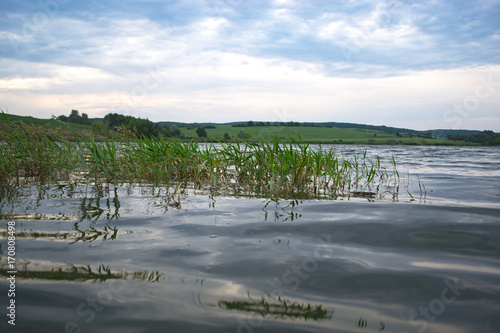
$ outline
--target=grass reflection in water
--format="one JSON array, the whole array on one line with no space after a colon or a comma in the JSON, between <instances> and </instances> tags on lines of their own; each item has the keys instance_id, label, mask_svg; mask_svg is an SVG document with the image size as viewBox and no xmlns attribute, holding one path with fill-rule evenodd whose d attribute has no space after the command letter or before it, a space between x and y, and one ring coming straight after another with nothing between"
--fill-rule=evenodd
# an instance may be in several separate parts
<instances>
[{"instance_id":1,"label":"grass reflection in water","mask_svg":"<svg viewBox=\"0 0 500 333\"><path fill-rule=\"evenodd\" d=\"M113 280L128 279L136 281L154 282L158 282L170 279L158 271L136 271L132 272L120 271L112 271L110 267L102 264L95 268L93 268L89 265L78 266L74 265L70 265L66 267L60 267L48 269L32 270L27 269L30 263L28 262L24 264L25 268L18 268L16 277L20 279L34 279L39 280L83 282L87 281L96 282L104 282L108 280ZM9 276L7 264L2 264L0 267L0 276L7 277Z\"/></svg>"},{"instance_id":2,"label":"grass reflection in water","mask_svg":"<svg viewBox=\"0 0 500 333\"><path fill-rule=\"evenodd\" d=\"M309 303L306 305L291 301L281 297L270 296L266 297L262 296L260 300L255 300L251 299L246 301L233 301L223 300L219 301L219 307L229 310L235 310L260 314L262 317L271 316L275 318L285 318L298 319L300 318L306 320L310 319L315 320L331 319L333 316L334 310L325 308L321 305L312 305Z\"/></svg>"},{"instance_id":3,"label":"grass reflection in water","mask_svg":"<svg viewBox=\"0 0 500 333\"><path fill-rule=\"evenodd\" d=\"M234 310L276 319L298 319L318 321L325 320L332 320L334 315L334 309L325 307L321 304L313 304L309 303L305 304L292 301L283 297L270 295L262 296L260 300L254 300L249 296L249 300L220 300L218 304L220 308L227 310ZM368 322L362 315L354 324L361 328L367 328ZM379 331L385 330L385 323L379 320Z\"/></svg>"},{"instance_id":4,"label":"grass reflection in water","mask_svg":"<svg viewBox=\"0 0 500 333\"><path fill-rule=\"evenodd\" d=\"M16 233L17 238L33 239L37 239L41 238L46 239L71 240L70 244L81 242L92 242L98 240L104 241L116 239L119 233L118 228L105 225L102 230L97 230L94 226L90 226L88 230L83 231L78 229L77 224L75 227L76 231L72 232L47 232L28 230L23 230ZM7 235L7 230L1 230L1 235L6 238ZM120 234L127 234L131 232L126 231L124 232L120 232Z\"/></svg>"}]
</instances>

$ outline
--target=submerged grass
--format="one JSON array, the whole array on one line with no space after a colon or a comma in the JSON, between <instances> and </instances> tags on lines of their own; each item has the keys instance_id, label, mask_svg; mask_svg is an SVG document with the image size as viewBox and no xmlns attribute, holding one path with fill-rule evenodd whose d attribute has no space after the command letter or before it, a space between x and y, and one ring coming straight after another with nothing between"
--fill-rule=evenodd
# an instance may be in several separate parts
<instances>
[{"instance_id":1,"label":"submerged grass","mask_svg":"<svg viewBox=\"0 0 500 333\"><path fill-rule=\"evenodd\" d=\"M11 122L7 119L0 124L0 182L6 187L12 189L29 183L48 184L59 182L72 182L108 185L121 183L160 184L176 185L176 191L183 186L191 185L197 188L221 191L231 194L254 195L269 197L302 198L336 197L356 193L369 197L373 194L393 190L399 186L399 174L396 168L396 160L392 159L393 165L390 171L381 165L380 158L370 161L365 154L349 156L339 155L333 150L313 149L307 144L290 137L290 143L285 143L275 136L269 141L255 137L253 141L199 145L196 141L184 142L173 139L137 138L123 138L119 141L96 142L92 135L83 140L69 140L50 127L42 127Z\"/></svg>"}]
</instances>

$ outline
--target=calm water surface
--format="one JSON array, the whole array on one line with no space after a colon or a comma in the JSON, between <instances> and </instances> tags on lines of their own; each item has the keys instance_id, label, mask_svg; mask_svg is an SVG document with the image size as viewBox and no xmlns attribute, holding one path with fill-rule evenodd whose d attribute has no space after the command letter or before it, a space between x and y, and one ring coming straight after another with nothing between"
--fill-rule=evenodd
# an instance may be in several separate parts
<instances>
[{"instance_id":1,"label":"calm water surface","mask_svg":"<svg viewBox=\"0 0 500 333\"><path fill-rule=\"evenodd\" d=\"M380 155L388 166L393 154L405 186L399 197L347 198L332 200L273 200L186 193L181 197L181 207L167 205L165 189L124 186L103 192L91 187L51 186L43 189L27 188L19 199L2 201L0 207L0 229L5 231L8 221L16 221L16 326L7 325L7 233L1 233L0 332L380 332L500 332L500 148L388 147L340 146L335 149L347 155L367 149L368 156ZM418 180L426 186L422 192ZM414 196L412 201L406 189Z\"/></svg>"}]
</instances>

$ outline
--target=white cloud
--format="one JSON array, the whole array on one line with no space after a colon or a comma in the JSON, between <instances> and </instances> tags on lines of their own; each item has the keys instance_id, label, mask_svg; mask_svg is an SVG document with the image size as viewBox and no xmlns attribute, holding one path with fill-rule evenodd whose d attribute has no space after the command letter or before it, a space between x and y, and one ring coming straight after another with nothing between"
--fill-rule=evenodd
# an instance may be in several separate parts
<instances>
[{"instance_id":1,"label":"white cloud","mask_svg":"<svg viewBox=\"0 0 500 333\"><path fill-rule=\"evenodd\" d=\"M65 86L79 86L86 85L90 88L98 82L109 81L117 78L98 69L78 66L64 66L22 61L11 61L10 64L15 67L24 69L21 74L4 78L0 78L0 89L5 92L28 91L51 92L57 89L64 89Z\"/></svg>"},{"instance_id":2,"label":"white cloud","mask_svg":"<svg viewBox=\"0 0 500 333\"><path fill-rule=\"evenodd\" d=\"M404 20L399 19L399 16L394 9L389 9L383 5L379 5L373 11L366 15L352 16L348 16L344 14L332 13L328 13L322 16L321 24L317 28L317 36L322 39L327 40L352 50L361 50L375 47L379 49L390 50L395 48L421 50L427 48L434 44L432 38L421 31L409 17Z\"/></svg>"}]
</instances>

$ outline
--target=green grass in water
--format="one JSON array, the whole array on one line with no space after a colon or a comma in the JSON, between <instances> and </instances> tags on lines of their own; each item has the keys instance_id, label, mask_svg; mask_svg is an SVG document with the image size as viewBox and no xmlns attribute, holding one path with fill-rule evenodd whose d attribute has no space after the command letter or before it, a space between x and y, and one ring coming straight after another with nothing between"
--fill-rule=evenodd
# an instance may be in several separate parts
<instances>
[{"instance_id":1,"label":"green grass in water","mask_svg":"<svg viewBox=\"0 0 500 333\"><path fill-rule=\"evenodd\" d=\"M123 137L118 141L97 142L92 134L84 139L62 135L60 129L6 121L0 123L0 181L6 188L11 189L29 184L53 184L59 182L116 185L120 183L166 185L176 184L176 191L185 186L221 191L228 194L253 195L275 198L318 198L343 196L347 193L371 194L399 187L399 176L394 158L391 168L382 167L379 157L374 161L367 159L366 154L349 156L339 155L333 150L313 149L301 140L290 137L290 142L286 143L274 135L270 141L255 137L250 141L213 144L202 146L195 141L185 142L173 139L137 138Z\"/></svg>"}]
</instances>

